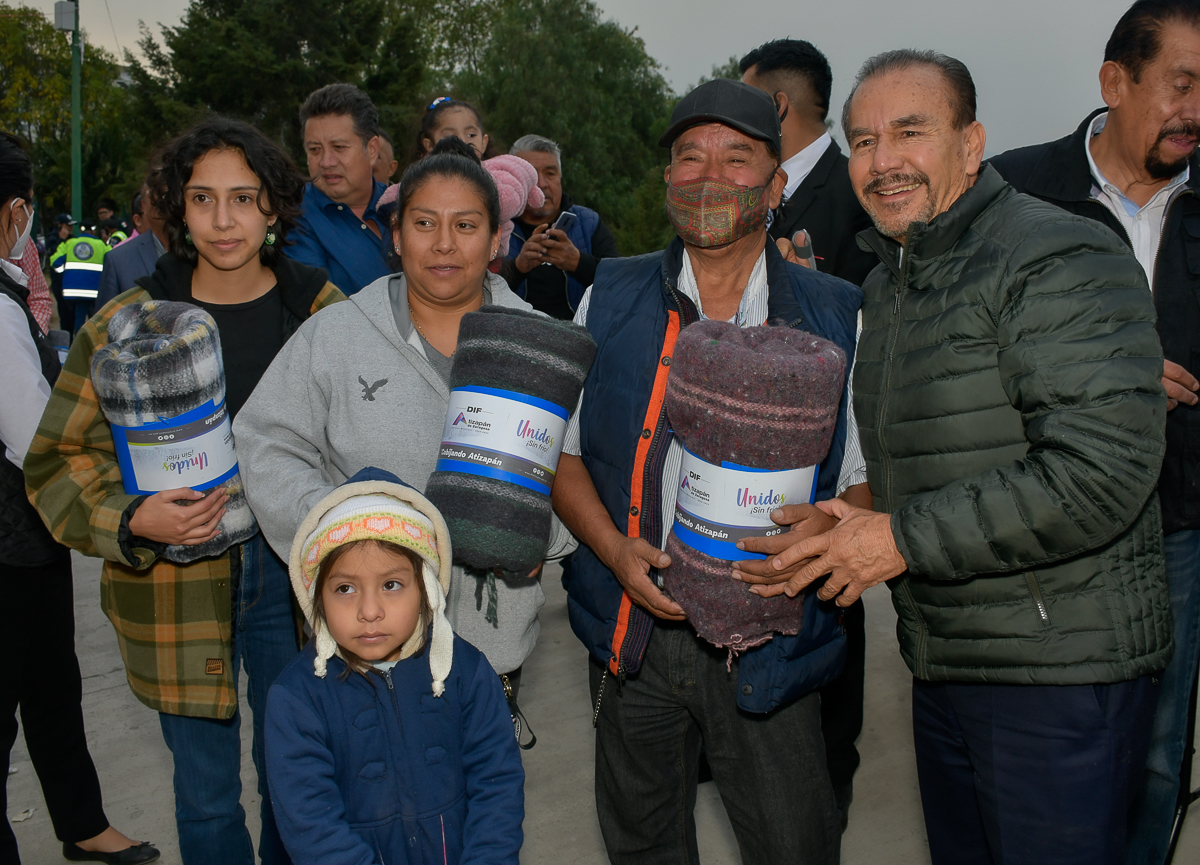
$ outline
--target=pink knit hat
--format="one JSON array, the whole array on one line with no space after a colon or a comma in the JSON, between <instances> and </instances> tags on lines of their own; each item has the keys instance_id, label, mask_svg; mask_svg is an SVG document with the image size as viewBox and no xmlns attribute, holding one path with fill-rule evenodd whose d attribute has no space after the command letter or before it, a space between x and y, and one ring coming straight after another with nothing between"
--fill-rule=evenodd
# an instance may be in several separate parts
<instances>
[{"instance_id":1,"label":"pink knit hat","mask_svg":"<svg viewBox=\"0 0 1200 865\"><path fill-rule=\"evenodd\" d=\"M507 254L511 235L514 227L513 219L522 214L527 207L540 208L545 204L544 194L537 184L538 179L536 167L514 155L501 155L484 161L482 165L491 174L499 193L501 217L501 236L498 255L502 257Z\"/></svg>"}]
</instances>

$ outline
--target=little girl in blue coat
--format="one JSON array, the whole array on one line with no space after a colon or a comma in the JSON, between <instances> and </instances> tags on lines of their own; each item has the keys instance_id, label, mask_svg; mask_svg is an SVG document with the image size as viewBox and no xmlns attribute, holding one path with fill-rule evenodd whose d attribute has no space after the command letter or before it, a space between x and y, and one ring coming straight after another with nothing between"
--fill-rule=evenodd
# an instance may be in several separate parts
<instances>
[{"instance_id":1,"label":"little girl in blue coat","mask_svg":"<svg viewBox=\"0 0 1200 865\"><path fill-rule=\"evenodd\" d=\"M422 495L380 469L365 469L321 500L301 526L291 550L290 571L293 588L314 635L306 648L280 676L269 692L266 719L267 776L280 834L295 865L436 865L517 862L522 836L524 772L500 680L480 652L453 634L443 609L452 567L449 534L441 515Z\"/></svg>"}]
</instances>

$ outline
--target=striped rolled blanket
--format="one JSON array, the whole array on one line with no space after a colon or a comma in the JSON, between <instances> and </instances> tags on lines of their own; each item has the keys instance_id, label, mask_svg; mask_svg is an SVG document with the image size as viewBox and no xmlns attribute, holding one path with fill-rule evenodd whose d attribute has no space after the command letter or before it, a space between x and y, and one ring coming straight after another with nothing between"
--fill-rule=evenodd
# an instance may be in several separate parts
<instances>
[{"instance_id":1,"label":"striped rolled blanket","mask_svg":"<svg viewBox=\"0 0 1200 865\"><path fill-rule=\"evenodd\" d=\"M207 312L187 302L149 301L121 308L108 322L108 343L97 350L91 361L91 376L100 406L112 429L126 493L142 495L183 487L209 492L223 487L229 496L216 538L199 545L167 545L162 557L183 564L222 553L232 545L246 541L257 532L257 526L244 495L225 406L225 382L220 343L215 322Z\"/></svg>"},{"instance_id":2,"label":"striped rolled blanket","mask_svg":"<svg viewBox=\"0 0 1200 865\"><path fill-rule=\"evenodd\" d=\"M569 415L575 408L597 346L585 328L526 311L490 305L463 316L450 377L450 403L436 469L428 481L425 495L445 517L453 543L455 562L473 568L497 568L509 575L526 576L544 559L551 531L550 494Z\"/></svg>"},{"instance_id":3,"label":"striped rolled blanket","mask_svg":"<svg viewBox=\"0 0 1200 865\"><path fill-rule=\"evenodd\" d=\"M770 512L783 504L810 503L816 488L817 473L831 446L844 384L846 354L832 343L802 331L781 327L740 328L730 322L702 321L685 328L678 337L665 397L669 423L685 448L674 523L665 548L673 563L663 573L664 587L681 606L700 636L714 645L740 651L769 641L774 633L797 634L803 615L803 598L762 598L749 592L746 585L732 579L732 562L766 557L736 549L738 539L786 532L770 520Z\"/></svg>"}]
</instances>

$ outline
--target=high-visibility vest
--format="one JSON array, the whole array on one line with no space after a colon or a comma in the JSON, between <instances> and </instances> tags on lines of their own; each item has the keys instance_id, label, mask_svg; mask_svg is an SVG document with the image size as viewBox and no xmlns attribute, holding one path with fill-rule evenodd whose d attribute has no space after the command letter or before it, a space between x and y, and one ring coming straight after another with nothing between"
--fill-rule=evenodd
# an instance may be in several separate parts
<instances>
[{"instance_id":1,"label":"high-visibility vest","mask_svg":"<svg viewBox=\"0 0 1200 865\"><path fill-rule=\"evenodd\" d=\"M82 300L93 300L97 297L104 256L109 248L99 239L86 234L66 239L55 252L51 262L53 270L62 275L62 294L65 299Z\"/></svg>"},{"instance_id":2,"label":"high-visibility vest","mask_svg":"<svg viewBox=\"0 0 1200 865\"><path fill-rule=\"evenodd\" d=\"M127 233L117 230L112 233L109 238L107 243L110 248L114 248L122 242L128 239Z\"/></svg>"}]
</instances>

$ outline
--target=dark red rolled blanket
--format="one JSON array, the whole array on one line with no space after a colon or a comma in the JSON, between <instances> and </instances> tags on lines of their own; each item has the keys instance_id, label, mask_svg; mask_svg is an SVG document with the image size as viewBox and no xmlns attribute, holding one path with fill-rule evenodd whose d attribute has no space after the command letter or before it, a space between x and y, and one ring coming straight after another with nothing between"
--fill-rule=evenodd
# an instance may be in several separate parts
<instances>
[{"instance_id":1,"label":"dark red rolled blanket","mask_svg":"<svg viewBox=\"0 0 1200 865\"><path fill-rule=\"evenodd\" d=\"M738 538L779 532L768 516L779 505L809 502L816 487L816 470L829 452L844 385L846 354L833 343L805 332L782 327L740 328L730 322L702 321L685 328L678 338L666 391L666 409L673 431L685 448L675 519L666 547L673 564L664 571L664 587L683 609L700 636L714 645L741 651L768 641L774 633L797 634L801 625L803 598L760 598L731 577L733 561L764 557L736 550Z\"/></svg>"}]
</instances>

